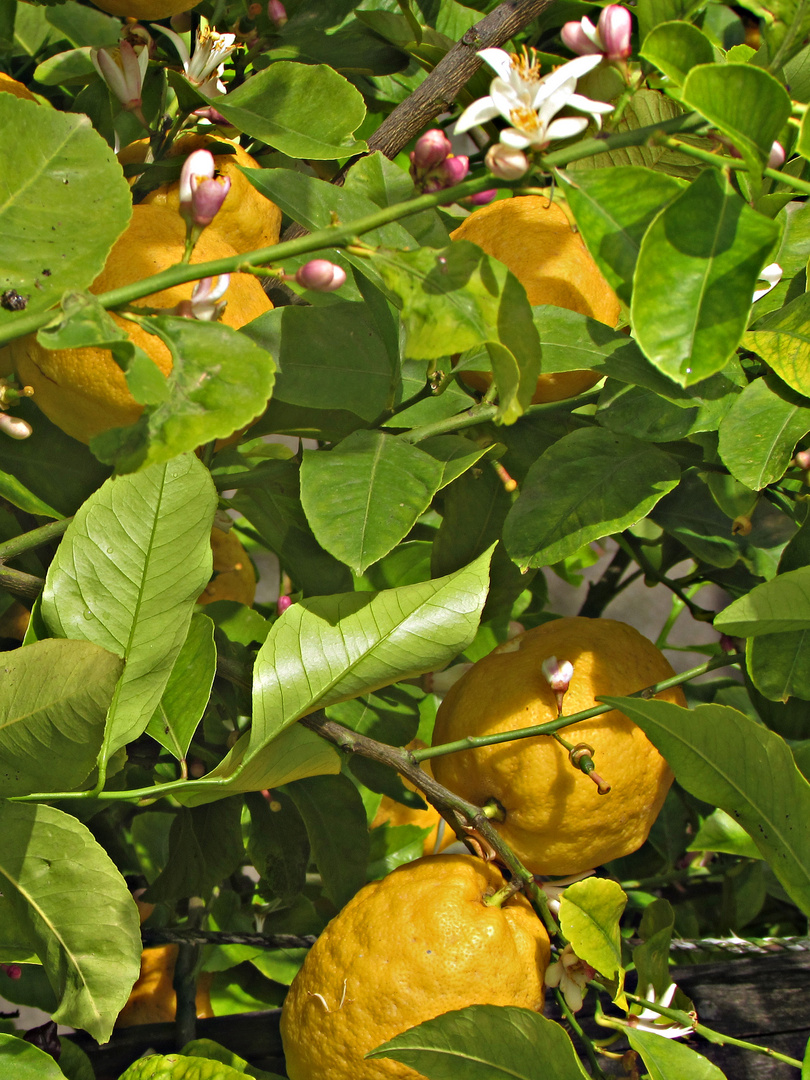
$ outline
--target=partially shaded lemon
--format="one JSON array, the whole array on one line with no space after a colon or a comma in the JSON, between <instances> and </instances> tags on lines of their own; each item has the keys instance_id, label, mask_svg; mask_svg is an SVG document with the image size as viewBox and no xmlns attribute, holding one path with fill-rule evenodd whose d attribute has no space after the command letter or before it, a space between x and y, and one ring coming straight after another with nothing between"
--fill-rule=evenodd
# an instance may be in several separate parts
<instances>
[{"instance_id":1,"label":"partially shaded lemon","mask_svg":"<svg viewBox=\"0 0 810 1080\"><path fill-rule=\"evenodd\" d=\"M211 533L211 544L213 555L213 576L198 599L198 604L206 604L219 600L233 600L251 607L254 601L256 589L256 577L252 563L244 547L238 537L233 531L226 532L215 527Z\"/></svg>"}]
</instances>

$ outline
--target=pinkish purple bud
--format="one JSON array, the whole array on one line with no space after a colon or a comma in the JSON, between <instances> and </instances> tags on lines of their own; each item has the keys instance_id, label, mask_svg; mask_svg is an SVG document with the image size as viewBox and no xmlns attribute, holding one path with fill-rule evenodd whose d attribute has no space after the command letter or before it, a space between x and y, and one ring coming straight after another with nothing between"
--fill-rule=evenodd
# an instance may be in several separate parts
<instances>
[{"instance_id":1,"label":"pinkish purple bud","mask_svg":"<svg viewBox=\"0 0 810 1080\"><path fill-rule=\"evenodd\" d=\"M578 55L591 55L604 53L603 44L599 38L595 27L586 17L579 22L573 21L565 23L561 31L561 37L563 42L568 49Z\"/></svg>"},{"instance_id":2,"label":"pinkish purple bud","mask_svg":"<svg viewBox=\"0 0 810 1080\"><path fill-rule=\"evenodd\" d=\"M291 607L293 602L290 596L286 595L282 595L278 597L277 604L277 612L280 617L289 607Z\"/></svg>"},{"instance_id":3,"label":"pinkish purple bud","mask_svg":"<svg viewBox=\"0 0 810 1080\"><path fill-rule=\"evenodd\" d=\"M604 45L606 54L609 60L625 59L631 55L632 18L628 9L619 4L611 4L604 8L601 13L597 25L597 31Z\"/></svg>"},{"instance_id":4,"label":"pinkish purple bud","mask_svg":"<svg viewBox=\"0 0 810 1080\"><path fill-rule=\"evenodd\" d=\"M784 148L778 141L774 141L768 159L768 167L774 169L780 169L784 163L786 156Z\"/></svg>"},{"instance_id":5,"label":"pinkish purple bud","mask_svg":"<svg viewBox=\"0 0 810 1080\"><path fill-rule=\"evenodd\" d=\"M267 15L269 20L278 28L283 27L289 19L284 4L279 0L269 0L267 7Z\"/></svg>"},{"instance_id":6,"label":"pinkish purple bud","mask_svg":"<svg viewBox=\"0 0 810 1080\"><path fill-rule=\"evenodd\" d=\"M489 150L485 158L485 165L493 175L505 180L513 180L521 178L528 172L530 164L528 159L522 150L507 146L501 143L495 143Z\"/></svg>"},{"instance_id":7,"label":"pinkish purple bud","mask_svg":"<svg viewBox=\"0 0 810 1080\"><path fill-rule=\"evenodd\" d=\"M200 149L195 151L186 158L182 168L179 183L179 202L181 215L188 220L192 219L193 212L192 206L194 191L201 181L214 178L216 169L213 157L209 150Z\"/></svg>"},{"instance_id":8,"label":"pinkish purple bud","mask_svg":"<svg viewBox=\"0 0 810 1080\"><path fill-rule=\"evenodd\" d=\"M0 965L0 970L3 970L9 979L15 981L20 979L22 975L22 968L17 964L11 963L9 964L4 964Z\"/></svg>"},{"instance_id":9,"label":"pinkish purple bud","mask_svg":"<svg viewBox=\"0 0 810 1080\"><path fill-rule=\"evenodd\" d=\"M295 275L296 282L303 287L314 291L331 292L342 286L346 280L346 275L343 269L330 261L323 259L316 259L310 261L300 268Z\"/></svg>"},{"instance_id":10,"label":"pinkish purple bud","mask_svg":"<svg viewBox=\"0 0 810 1080\"><path fill-rule=\"evenodd\" d=\"M422 171L427 171L441 165L452 151L452 145L450 141L441 129L431 129L423 134L417 141L414 150L411 155L411 161L415 168Z\"/></svg>"},{"instance_id":11,"label":"pinkish purple bud","mask_svg":"<svg viewBox=\"0 0 810 1080\"><path fill-rule=\"evenodd\" d=\"M473 206L482 206L488 204L497 196L497 189L489 189L470 196L466 201Z\"/></svg>"},{"instance_id":12,"label":"pinkish purple bud","mask_svg":"<svg viewBox=\"0 0 810 1080\"><path fill-rule=\"evenodd\" d=\"M467 175L469 171L469 160L467 156L463 155L449 155L441 164L437 171L444 181L444 186L449 187L454 186L462 181Z\"/></svg>"},{"instance_id":13,"label":"pinkish purple bud","mask_svg":"<svg viewBox=\"0 0 810 1080\"><path fill-rule=\"evenodd\" d=\"M810 471L810 451L806 450L800 450L795 453L793 460L793 464L806 471Z\"/></svg>"},{"instance_id":14,"label":"pinkish purple bud","mask_svg":"<svg viewBox=\"0 0 810 1080\"><path fill-rule=\"evenodd\" d=\"M203 226L209 225L220 209L230 189L231 181L229 177L219 176L221 177L203 179L200 183L193 187L192 200L192 221L194 225Z\"/></svg>"}]
</instances>

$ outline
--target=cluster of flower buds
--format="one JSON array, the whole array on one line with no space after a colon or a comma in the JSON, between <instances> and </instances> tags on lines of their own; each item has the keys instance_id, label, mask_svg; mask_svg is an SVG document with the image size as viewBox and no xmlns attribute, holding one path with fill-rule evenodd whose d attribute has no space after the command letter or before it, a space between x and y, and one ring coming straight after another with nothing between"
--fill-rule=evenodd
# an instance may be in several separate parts
<instances>
[{"instance_id":1,"label":"cluster of flower buds","mask_svg":"<svg viewBox=\"0 0 810 1080\"><path fill-rule=\"evenodd\" d=\"M221 176L217 177L214 159L209 150L199 149L190 154L184 163L180 176L179 189L179 210L189 226L201 228L209 225L220 209L230 189L231 182L228 177Z\"/></svg>"},{"instance_id":2,"label":"cluster of flower buds","mask_svg":"<svg viewBox=\"0 0 810 1080\"><path fill-rule=\"evenodd\" d=\"M341 287L346 281L346 273L341 267L325 259L315 259L309 261L296 272L294 279L299 285L307 289L318 292L331 292Z\"/></svg>"},{"instance_id":3,"label":"cluster of flower buds","mask_svg":"<svg viewBox=\"0 0 810 1080\"><path fill-rule=\"evenodd\" d=\"M429 193L446 189L460 183L469 173L469 159L464 155L453 155L451 142L441 129L431 129L423 134L417 141L410 157L411 162L410 173L416 187L422 192Z\"/></svg>"},{"instance_id":4,"label":"cluster of flower buds","mask_svg":"<svg viewBox=\"0 0 810 1080\"><path fill-rule=\"evenodd\" d=\"M290 596L286 594L283 594L278 597L276 606L278 615L281 616L288 608L292 606L293 602Z\"/></svg>"},{"instance_id":5,"label":"cluster of flower buds","mask_svg":"<svg viewBox=\"0 0 810 1080\"><path fill-rule=\"evenodd\" d=\"M611 4L602 9L596 26L585 16L579 22L573 21L565 23L561 32L561 38L566 47L578 55L590 55L599 54L612 62L626 60L632 53L631 37L632 31L632 20L629 10L621 5Z\"/></svg>"}]
</instances>

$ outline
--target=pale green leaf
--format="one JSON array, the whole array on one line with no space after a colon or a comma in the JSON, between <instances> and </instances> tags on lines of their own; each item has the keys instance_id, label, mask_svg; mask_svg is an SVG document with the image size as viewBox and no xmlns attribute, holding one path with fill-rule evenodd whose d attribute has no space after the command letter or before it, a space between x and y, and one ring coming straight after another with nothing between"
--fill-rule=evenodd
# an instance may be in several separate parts
<instances>
[{"instance_id":1,"label":"pale green leaf","mask_svg":"<svg viewBox=\"0 0 810 1080\"><path fill-rule=\"evenodd\" d=\"M708 38L696 27L685 21L671 21L658 24L645 38L640 55L654 65L678 86L682 86L689 71L697 65L711 63L714 59L714 49Z\"/></svg>"},{"instance_id":2,"label":"pale green leaf","mask_svg":"<svg viewBox=\"0 0 810 1080\"><path fill-rule=\"evenodd\" d=\"M761 356L780 378L800 394L810 396L810 294L803 292L789 303L767 315L756 323L756 329L745 334L743 340L744 345Z\"/></svg>"},{"instance_id":3,"label":"pale green leaf","mask_svg":"<svg viewBox=\"0 0 810 1080\"><path fill-rule=\"evenodd\" d=\"M607 879L590 877L569 886L561 896L559 916L562 931L571 944L576 955L609 979L616 979L622 968L620 927L619 922L628 898L617 882Z\"/></svg>"},{"instance_id":4,"label":"pale green leaf","mask_svg":"<svg viewBox=\"0 0 810 1080\"><path fill-rule=\"evenodd\" d=\"M810 400L797 397L771 377L754 379L733 402L729 411L720 423L718 450L721 459L736 479L753 490L760 490L782 477L787 469L797 443L810 429Z\"/></svg>"},{"instance_id":5,"label":"pale green leaf","mask_svg":"<svg viewBox=\"0 0 810 1080\"><path fill-rule=\"evenodd\" d=\"M0 1032L0 1080L65 1080L64 1075L52 1056L21 1038Z\"/></svg>"},{"instance_id":6,"label":"pale green leaf","mask_svg":"<svg viewBox=\"0 0 810 1080\"><path fill-rule=\"evenodd\" d=\"M725 1080L725 1074L707 1059L689 1047L675 1040L646 1031L630 1028L626 1032L631 1047L639 1053L650 1075L651 1080L702 1080Z\"/></svg>"},{"instance_id":7,"label":"pale green leaf","mask_svg":"<svg viewBox=\"0 0 810 1080\"><path fill-rule=\"evenodd\" d=\"M771 580L756 586L747 594L734 601L715 617L714 625L717 630L730 636L751 637L759 635L804 630L810 628L810 565L780 574Z\"/></svg>"},{"instance_id":8,"label":"pale green leaf","mask_svg":"<svg viewBox=\"0 0 810 1080\"><path fill-rule=\"evenodd\" d=\"M206 615L196 614L191 621L187 637L176 659L160 702L147 727L146 731L179 760L184 759L194 733L207 705L216 672L216 647L214 641L214 623Z\"/></svg>"},{"instance_id":9,"label":"pale green leaf","mask_svg":"<svg viewBox=\"0 0 810 1080\"><path fill-rule=\"evenodd\" d=\"M687 851L718 852L745 858L761 858L759 851L748 833L725 811L717 809L701 825L696 835L687 847Z\"/></svg>"}]
</instances>

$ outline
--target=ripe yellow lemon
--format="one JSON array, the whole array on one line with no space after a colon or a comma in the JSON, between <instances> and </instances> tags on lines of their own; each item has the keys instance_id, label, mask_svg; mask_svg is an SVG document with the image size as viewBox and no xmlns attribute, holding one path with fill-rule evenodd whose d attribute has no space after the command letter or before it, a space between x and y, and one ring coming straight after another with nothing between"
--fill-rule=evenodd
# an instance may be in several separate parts
<instances>
[{"instance_id":1,"label":"ripe yellow lemon","mask_svg":"<svg viewBox=\"0 0 810 1080\"><path fill-rule=\"evenodd\" d=\"M232 600L251 607L255 598L256 584L255 572L251 561L244 547L237 536L233 531L225 532L215 527L211 533L211 544L213 555L213 576L198 600L198 604L206 604L219 600Z\"/></svg>"},{"instance_id":2,"label":"ripe yellow lemon","mask_svg":"<svg viewBox=\"0 0 810 1080\"><path fill-rule=\"evenodd\" d=\"M372 828L385 824L393 826L414 825L423 829L430 828L430 832L425 838L423 844L423 852L426 856L442 851L456 840L455 833L432 805L428 804L427 809L423 810L412 808L387 796L383 796L372 824ZM421 749L426 745L417 739L408 745L408 749ZM431 776L432 774L429 761L425 761L421 767ZM405 786L411 790L416 790L408 780L403 779Z\"/></svg>"},{"instance_id":3,"label":"ripe yellow lemon","mask_svg":"<svg viewBox=\"0 0 810 1080\"><path fill-rule=\"evenodd\" d=\"M467 855L442 855L412 862L361 889L320 935L292 984L282 1010L281 1031L289 1080L354 1080L417 1079L421 1074L387 1059L364 1060L365 1054L396 1034L443 1013L475 1004L511 1005L541 1011L544 998L543 976L549 959L549 943L545 928L520 894L498 907L483 903L505 884L497 868Z\"/></svg>"},{"instance_id":4,"label":"ripe yellow lemon","mask_svg":"<svg viewBox=\"0 0 810 1080\"><path fill-rule=\"evenodd\" d=\"M488 254L506 265L522 284L532 305L552 305L579 312L612 326L616 326L621 310L618 299L593 260L579 234L573 230L565 213L557 204L539 196L524 196L500 200L475 210L450 234L452 239L472 241ZM556 401L582 393L597 383L602 376L588 369L540 375L532 402L536 404ZM492 381L488 372L465 371L460 378L475 389L486 390Z\"/></svg>"},{"instance_id":5,"label":"ripe yellow lemon","mask_svg":"<svg viewBox=\"0 0 810 1080\"><path fill-rule=\"evenodd\" d=\"M231 179L231 186L221 208L206 231L217 231L238 252L247 252L276 244L279 238L282 214L278 206L259 192L240 170L239 166L252 169L260 168L257 161L235 142L230 144L235 152L214 154L214 161L218 173ZM185 157L199 149L207 149L218 142L226 144L229 140L204 135L188 134L179 137L170 147L169 157ZM179 212L179 180L153 190L145 196L143 202ZM149 141L144 139L132 144L120 151L118 158L122 165L144 161Z\"/></svg>"},{"instance_id":6,"label":"ripe yellow lemon","mask_svg":"<svg viewBox=\"0 0 810 1080\"><path fill-rule=\"evenodd\" d=\"M161 20L191 9L195 6L195 0L92 0L95 6L108 13L123 18L131 17L139 21L148 20Z\"/></svg>"},{"instance_id":7,"label":"ripe yellow lemon","mask_svg":"<svg viewBox=\"0 0 810 1080\"><path fill-rule=\"evenodd\" d=\"M7 92L17 97L37 102L38 99L29 90L24 84L12 78L7 74L0 72L0 92Z\"/></svg>"},{"instance_id":8,"label":"ripe yellow lemon","mask_svg":"<svg viewBox=\"0 0 810 1080\"><path fill-rule=\"evenodd\" d=\"M164 945L143 950L139 977L133 987L128 1000L116 1021L115 1026L119 1028L151 1023L170 1022L176 1018L176 995L173 985L174 971L179 950L177 945ZM197 1018L210 1017L214 1015L211 1004L210 995L211 974L203 973L198 977L196 999Z\"/></svg>"},{"instance_id":9,"label":"ripe yellow lemon","mask_svg":"<svg viewBox=\"0 0 810 1080\"><path fill-rule=\"evenodd\" d=\"M594 782L570 764L568 753L550 734L432 758L435 779L454 792L481 806L493 797L503 806L505 821L492 823L529 869L537 874L574 875L635 851L645 841L674 778L665 760L632 721L616 710L559 731L570 744L586 743L593 747L596 770L612 788L608 794L600 795ZM433 739L434 745L548 722L557 718L556 698L540 667L548 657L573 664L574 673L563 701L563 713L569 715L594 706L596 696L626 696L675 674L661 651L635 629L615 620L574 617L551 621L515 637L476 663L450 690L438 710ZM660 699L685 706L683 693L677 688L660 695Z\"/></svg>"},{"instance_id":10,"label":"ripe yellow lemon","mask_svg":"<svg viewBox=\"0 0 810 1080\"><path fill-rule=\"evenodd\" d=\"M108 350L92 347L68 350L48 350L38 343L35 334L11 343L12 357L19 381L34 388L34 401L50 420L71 436L83 442L108 429L135 423L142 411L129 392L124 374ZM114 246L100 275L94 281L89 291L97 294L149 277L180 261L185 245L185 224L178 215L158 206L137 205L129 226ZM225 297L227 304L221 322L236 329L273 308L257 279L249 274L233 274ZM162 341L131 322L112 315L137 346L145 351L165 375L173 367L169 349ZM204 230L193 252L192 264L232 256L236 252L219 234ZM191 297L194 285L189 282L134 301L136 305L167 309Z\"/></svg>"}]
</instances>

